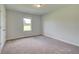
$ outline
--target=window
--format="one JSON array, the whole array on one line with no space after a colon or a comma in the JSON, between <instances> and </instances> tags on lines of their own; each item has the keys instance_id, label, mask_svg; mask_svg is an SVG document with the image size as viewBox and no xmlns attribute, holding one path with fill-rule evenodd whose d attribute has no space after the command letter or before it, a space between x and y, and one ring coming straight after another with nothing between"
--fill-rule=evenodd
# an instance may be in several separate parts
<instances>
[{"instance_id":1,"label":"window","mask_svg":"<svg viewBox=\"0 0 79 59\"><path fill-rule=\"evenodd\" d=\"M31 19L29 18L23 18L23 30L26 31L31 31L32 30L31 25Z\"/></svg>"}]
</instances>

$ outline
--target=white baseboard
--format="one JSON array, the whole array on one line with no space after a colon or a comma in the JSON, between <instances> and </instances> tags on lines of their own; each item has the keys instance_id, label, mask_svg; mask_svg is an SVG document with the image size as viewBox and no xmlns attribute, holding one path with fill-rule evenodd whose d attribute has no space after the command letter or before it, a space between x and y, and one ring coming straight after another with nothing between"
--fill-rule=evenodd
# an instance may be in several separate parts
<instances>
[{"instance_id":1,"label":"white baseboard","mask_svg":"<svg viewBox=\"0 0 79 59\"><path fill-rule=\"evenodd\" d=\"M33 35L27 36L23 36L12 38L7 39L9 38L6 39L8 40L13 40L18 39L25 38L37 36L43 35L41 34L37 35Z\"/></svg>"},{"instance_id":2,"label":"white baseboard","mask_svg":"<svg viewBox=\"0 0 79 59\"><path fill-rule=\"evenodd\" d=\"M43 34L43 35L54 39L59 40L66 43L77 46L79 47L79 44L74 43L66 40L60 39L62 38L55 37L51 35L47 34Z\"/></svg>"}]
</instances>

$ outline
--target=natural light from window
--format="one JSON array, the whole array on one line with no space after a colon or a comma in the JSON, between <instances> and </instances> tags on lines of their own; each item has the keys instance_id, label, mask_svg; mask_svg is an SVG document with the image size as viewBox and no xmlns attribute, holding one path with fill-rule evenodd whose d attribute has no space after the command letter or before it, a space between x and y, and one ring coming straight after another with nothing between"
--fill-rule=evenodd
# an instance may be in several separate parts
<instances>
[{"instance_id":1,"label":"natural light from window","mask_svg":"<svg viewBox=\"0 0 79 59\"><path fill-rule=\"evenodd\" d=\"M32 30L31 25L31 19L27 18L23 18L23 22L24 26L23 24L23 30L26 31L31 31Z\"/></svg>"}]
</instances>

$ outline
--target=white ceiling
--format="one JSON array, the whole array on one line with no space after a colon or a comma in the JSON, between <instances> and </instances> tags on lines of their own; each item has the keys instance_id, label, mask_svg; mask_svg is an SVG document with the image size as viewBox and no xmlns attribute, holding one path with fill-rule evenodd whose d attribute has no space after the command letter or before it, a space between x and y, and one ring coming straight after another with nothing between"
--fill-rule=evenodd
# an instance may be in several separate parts
<instances>
[{"instance_id":1,"label":"white ceiling","mask_svg":"<svg viewBox=\"0 0 79 59\"><path fill-rule=\"evenodd\" d=\"M33 14L39 15L43 15L52 11L54 11L67 6L68 5L58 4L47 4L43 7L39 8L34 7L33 4L7 4L6 7L8 9L22 12Z\"/></svg>"}]
</instances>

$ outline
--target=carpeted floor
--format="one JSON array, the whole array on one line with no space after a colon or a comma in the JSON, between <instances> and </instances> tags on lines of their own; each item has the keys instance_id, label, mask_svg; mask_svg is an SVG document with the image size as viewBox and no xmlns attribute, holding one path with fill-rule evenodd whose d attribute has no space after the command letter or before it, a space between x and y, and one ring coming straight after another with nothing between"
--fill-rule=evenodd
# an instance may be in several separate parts
<instances>
[{"instance_id":1,"label":"carpeted floor","mask_svg":"<svg viewBox=\"0 0 79 59\"><path fill-rule=\"evenodd\" d=\"M32 37L20 39L15 40L7 41L3 49L2 54L78 54L79 52L79 47L72 45L59 41L55 39L50 38L43 36L35 36L37 37Z\"/></svg>"}]
</instances>

